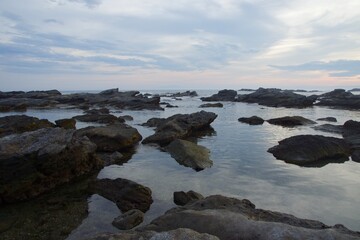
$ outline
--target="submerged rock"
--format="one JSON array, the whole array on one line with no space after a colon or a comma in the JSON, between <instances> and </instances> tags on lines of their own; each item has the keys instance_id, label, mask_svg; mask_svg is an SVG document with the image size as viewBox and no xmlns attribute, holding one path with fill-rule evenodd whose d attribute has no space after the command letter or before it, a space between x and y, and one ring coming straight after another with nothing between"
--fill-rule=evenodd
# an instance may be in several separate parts
<instances>
[{"instance_id":1,"label":"submerged rock","mask_svg":"<svg viewBox=\"0 0 360 240\"><path fill-rule=\"evenodd\" d=\"M206 103L208 104L203 104L198 107L201 108L213 108L211 107L222 108L223 106L223 104L221 103Z\"/></svg>"},{"instance_id":2,"label":"submerged rock","mask_svg":"<svg viewBox=\"0 0 360 240\"><path fill-rule=\"evenodd\" d=\"M58 185L70 181L74 178L88 173L103 166L102 161L95 156L96 145L92 143L86 138L79 137L74 135L74 130L68 130L61 128L46 128L30 132L11 135L0 139L0 202L7 203L23 200L33 197L53 188Z\"/></svg>"},{"instance_id":3,"label":"submerged rock","mask_svg":"<svg viewBox=\"0 0 360 240\"><path fill-rule=\"evenodd\" d=\"M173 195L174 203L177 205L183 206L191 202L193 202L204 198L201 194L191 190L191 191L186 192L182 191L174 192Z\"/></svg>"},{"instance_id":4,"label":"submerged rock","mask_svg":"<svg viewBox=\"0 0 360 240\"><path fill-rule=\"evenodd\" d=\"M318 135L298 135L279 141L279 145L273 147L267 150L271 153L278 159L283 160L288 163L291 163L299 165L307 165L318 164L318 166L324 165L331 162L342 162L347 161L350 154L350 148L343 139L331 137L327 137Z\"/></svg>"},{"instance_id":5,"label":"submerged rock","mask_svg":"<svg viewBox=\"0 0 360 240\"><path fill-rule=\"evenodd\" d=\"M180 228L188 228L196 231L213 235L220 239L233 240L241 239L246 240L275 240L298 239L360 239L360 234L349 230L344 227L331 227L317 221L302 219L296 217L288 214L266 210L258 209L248 199L240 200L218 195L214 195L180 207L174 208L168 211L163 215L154 220L148 225L142 228L143 231L155 231L159 232L172 230Z\"/></svg>"},{"instance_id":6,"label":"submerged rock","mask_svg":"<svg viewBox=\"0 0 360 240\"><path fill-rule=\"evenodd\" d=\"M315 124L317 123L309 119L299 116L285 116L287 117L283 117L271 119L267 120L270 124L283 126L284 127L292 127L304 125Z\"/></svg>"},{"instance_id":7,"label":"submerged rock","mask_svg":"<svg viewBox=\"0 0 360 240\"><path fill-rule=\"evenodd\" d=\"M342 134L343 132L343 126L341 125L325 124L321 124L323 125L319 125L312 128L319 131L334 133L338 134Z\"/></svg>"},{"instance_id":8,"label":"submerged rock","mask_svg":"<svg viewBox=\"0 0 360 240\"><path fill-rule=\"evenodd\" d=\"M125 149L131 148L140 141L141 141L142 137L136 129L128 125L121 123L115 124L106 126L98 127L89 127L79 130L75 133L79 136L87 136L90 140L96 144L98 151L109 152L113 152Z\"/></svg>"},{"instance_id":9,"label":"submerged rock","mask_svg":"<svg viewBox=\"0 0 360 240\"><path fill-rule=\"evenodd\" d=\"M243 117L238 119L239 122L246 123L250 125L262 125L264 123L264 119L261 118L257 116L253 116L251 117Z\"/></svg>"},{"instance_id":10,"label":"submerged rock","mask_svg":"<svg viewBox=\"0 0 360 240\"><path fill-rule=\"evenodd\" d=\"M0 137L6 136L9 135L16 133L21 133L25 132L32 131L43 128L50 128L55 127L55 125L47 120L45 119L39 119L35 117L32 117L24 115L14 115L10 116L0 117Z\"/></svg>"},{"instance_id":11,"label":"submerged rock","mask_svg":"<svg viewBox=\"0 0 360 240\"><path fill-rule=\"evenodd\" d=\"M197 171L203 170L203 169L211 167L213 164L212 160L209 159L209 155L210 151L206 148L185 140L176 139L167 146L165 148L178 163L187 167L190 167Z\"/></svg>"},{"instance_id":12,"label":"submerged rock","mask_svg":"<svg viewBox=\"0 0 360 240\"><path fill-rule=\"evenodd\" d=\"M98 194L109 200L114 202L122 212L126 212L133 209L137 209L145 213L150 207L153 201L151 196L152 192L151 192L150 188L144 186L132 181L125 179L118 178L113 180L109 179L100 179L95 182L92 187L93 191Z\"/></svg>"},{"instance_id":13,"label":"submerged rock","mask_svg":"<svg viewBox=\"0 0 360 240\"><path fill-rule=\"evenodd\" d=\"M111 114L84 114L86 115L81 115L75 116L72 118L78 120L76 121L87 122L101 123L106 124L121 123L125 122L126 121L122 119L115 116Z\"/></svg>"},{"instance_id":14,"label":"submerged rock","mask_svg":"<svg viewBox=\"0 0 360 240\"><path fill-rule=\"evenodd\" d=\"M211 123L215 120L217 116L215 113L203 111L190 114L177 114L170 117L166 119L156 118L149 119L144 125L152 127L156 127L155 134L152 135L144 139L142 143L144 144L151 143L156 143L161 145L165 145L176 139L190 136L196 134L196 132L204 129L209 127Z\"/></svg>"},{"instance_id":15,"label":"submerged rock","mask_svg":"<svg viewBox=\"0 0 360 240\"><path fill-rule=\"evenodd\" d=\"M209 97L202 97L201 100L204 101L234 101L236 96L237 96L237 91L233 90L223 89L225 90L220 90L218 93L213 95Z\"/></svg>"},{"instance_id":16,"label":"submerged rock","mask_svg":"<svg viewBox=\"0 0 360 240\"><path fill-rule=\"evenodd\" d=\"M142 223L144 218L144 213L141 211L137 209L133 209L126 212L113 220L112 225L116 227L121 230L128 230L133 228Z\"/></svg>"}]
</instances>

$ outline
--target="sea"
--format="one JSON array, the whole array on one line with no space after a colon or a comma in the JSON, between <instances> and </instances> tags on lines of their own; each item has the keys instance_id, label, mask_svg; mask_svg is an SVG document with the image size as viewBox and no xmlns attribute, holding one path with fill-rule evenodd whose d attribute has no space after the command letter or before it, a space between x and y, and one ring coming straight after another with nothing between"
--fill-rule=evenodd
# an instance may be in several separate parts
<instances>
[{"instance_id":1,"label":"sea","mask_svg":"<svg viewBox=\"0 0 360 240\"><path fill-rule=\"evenodd\" d=\"M125 178L149 187L152 191L153 203L145 216L143 226L173 207L173 192L194 190L205 196L217 194L243 199L248 199L259 208L291 214L301 218L318 220L328 225L342 224L351 230L360 231L360 164L350 160L344 163L331 163L321 167L301 167L278 160L266 150L276 145L282 139L301 134L314 134L341 138L341 135L317 131L310 126L287 128L270 124L266 122L262 125L252 126L238 122L238 118L256 115L264 119L288 116L301 116L313 120L325 117L336 117L339 125L348 120L360 120L360 111L335 109L317 106L302 109L290 108L276 108L237 102L223 102L224 108L198 108L202 103L200 97L213 95L218 90L197 90L199 97L182 97L180 101L166 96L160 100L179 107L175 108L167 108L163 111L144 110L140 111L123 110L123 112L113 111L114 116L131 115L135 120L126 122L137 129L144 138L154 133L154 129L139 125L154 117L165 118L180 113L192 113L203 110L213 112L218 115L212 124L213 132L196 140L198 144L210 149L210 159L214 161L212 167L198 172L178 164L168 153L155 146L139 144L131 158L121 165L110 165L100 171L97 178ZM110 222L121 213L114 203L96 194L88 198L89 214L82 222L66 239L77 239L103 232L119 232ZM58 119L68 118L84 113L80 109L54 109L48 110L32 109L23 114L47 119L53 122ZM141 93L161 94L179 92L179 91L148 91ZM77 129L95 124L77 123ZM0 116L10 115L15 113L1 113ZM308 95L323 93L300 93ZM246 94L250 92L239 92L239 94ZM318 125L326 123L317 121Z\"/></svg>"}]
</instances>

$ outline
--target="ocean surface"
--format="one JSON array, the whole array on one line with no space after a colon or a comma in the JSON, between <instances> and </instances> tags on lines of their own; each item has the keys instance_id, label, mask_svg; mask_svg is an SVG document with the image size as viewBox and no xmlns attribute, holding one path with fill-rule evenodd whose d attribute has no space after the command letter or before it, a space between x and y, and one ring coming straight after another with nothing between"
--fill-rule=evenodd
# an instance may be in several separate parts
<instances>
[{"instance_id":1,"label":"ocean surface","mask_svg":"<svg viewBox=\"0 0 360 240\"><path fill-rule=\"evenodd\" d=\"M209 96L218 91L198 91L199 97L185 97L180 100L164 97L160 100L178 106L178 108L165 108L165 111L131 111L113 112L114 115L131 115L135 119L126 123L136 128L144 138L152 134L155 130L138 125L153 117L165 118L178 113L191 113L203 110L216 113L218 117L212 124L214 132L198 139L198 144L207 147L211 152L211 158L214 163L212 167L199 172L180 165L167 153L154 146L139 144L135 153L129 161L121 165L113 165L106 167L99 172L98 178L126 178L151 188L154 201L150 209L145 215L144 225L174 206L172 192L194 190L206 196L217 194L243 199L248 199L260 208L292 214L301 218L318 220L330 225L340 223L353 230L360 231L360 164L350 160L344 163L332 163L322 167L301 167L283 162L274 158L267 150L281 140L288 137L301 134L315 134L327 136L340 137L340 135L316 131L309 126L304 126L293 128L286 128L265 123L257 126L252 126L238 122L238 117L249 117L255 115L267 119L278 117L299 115L314 120L324 117L336 117L340 125L349 119L360 121L360 111L341 110L324 107L314 107L302 109L286 108L275 108L243 103L223 102L224 108L210 108L202 109L198 106L203 104L200 97ZM89 209L89 216L77 227L67 239L75 239L101 232L119 232L111 224L112 220L121 213L115 204L97 195L93 195L88 199ZM54 121L63 118L69 118L76 115L82 114L82 110L70 109L55 109L51 110L28 110L25 114ZM142 91L142 93L167 93L172 91ZM92 124L77 123L78 129ZM1 112L0 116L10 115ZM327 123L318 121L318 125Z\"/></svg>"}]
</instances>

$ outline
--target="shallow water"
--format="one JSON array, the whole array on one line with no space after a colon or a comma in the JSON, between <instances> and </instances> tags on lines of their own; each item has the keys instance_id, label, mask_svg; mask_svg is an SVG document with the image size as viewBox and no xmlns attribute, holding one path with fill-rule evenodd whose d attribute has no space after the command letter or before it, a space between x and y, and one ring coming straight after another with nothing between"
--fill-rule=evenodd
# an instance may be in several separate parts
<instances>
[{"instance_id":1,"label":"shallow water","mask_svg":"<svg viewBox=\"0 0 360 240\"><path fill-rule=\"evenodd\" d=\"M342 124L347 120L360 120L360 111L339 110L322 107L315 107L303 109L275 108L266 107L253 104L224 102L224 108L211 108L201 109L197 107L203 103L198 97L194 98L184 97L182 101L165 98L161 100L179 106L178 108L167 108L163 111L124 111L114 115L123 115L128 114L134 117L134 121L128 122L132 126L136 127L144 138L152 134L154 129L138 126L153 117L167 117L177 113L191 113L202 110L214 112L218 115L217 119L212 123L215 133L198 139L198 143L210 149L214 164L211 168L198 172L180 165L168 154L153 146L140 144L131 159L122 165L111 165L100 171L98 178L126 178L152 188L154 202L145 216L145 224L175 205L172 202L173 192L193 190L206 195L217 194L250 200L259 208L288 213L304 218L318 220L330 225L340 223L353 230L360 231L360 163L350 161L340 164L329 164L320 168L301 167L276 160L267 150L281 140L288 137L301 134L316 134L328 136L341 137L340 135L316 131L309 126L305 126L294 128L285 128L266 123L258 126L252 126L237 122L238 118L256 115L265 119L284 116L299 115L314 120L318 118L332 116L338 119L338 124ZM100 232L114 232L119 231L111 226L112 219L120 213L114 204L96 194L89 199L89 216L67 239L75 239ZM82 110L66 109L54 110L30 110L25 114L54 121L61 118L67 118L82 113ZM216 91L197 91L202 96L208 96ZM77 124L78 129L88 124ZM327 122L317 122L322 124Z\"/></svg>"}]
</instances>

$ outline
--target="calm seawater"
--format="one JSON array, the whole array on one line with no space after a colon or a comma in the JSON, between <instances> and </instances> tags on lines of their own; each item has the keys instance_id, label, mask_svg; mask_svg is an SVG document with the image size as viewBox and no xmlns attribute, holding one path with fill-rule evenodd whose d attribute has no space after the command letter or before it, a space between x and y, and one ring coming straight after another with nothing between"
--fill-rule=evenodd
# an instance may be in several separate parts
<instances>
[{"instance_id":1,"label":"calm seawater","mask_svg":"<svg viewBox=\"0 0 360 240\"><path fill-rule=\"evenodd\" d=\"M238 117L249 117L255 115L267 119L277 117L299 115L314 120L318 118L331 116L337 118L338 124L342 124L349 119L360 121L360 111L341 110L322 107L315 107L303 109L279 108L266 107L253 104L224 102L224 108L211 108L201 109L197 107L204 102L200 101L201 96L209 96L218 91L197 91L200 96L195 98L184 97L182 101L165 98L161 99L179 108L167 108L163 111L124 111L113 115L123 115L128 114L134 117L134 121L127 122L137 129L144 138L154 133L153 129L144 127L138 125L153 117L165 118L178 113L192 113L202 110L214 112L219 116L212 124L215 134L198 139L198 144L205 146L211 151L211 158L214 163L211 168L198 172L180 165L167 153L162 151L155 147L141 144L137 147L136 152L128 162L122 165L111 165L100 171L98 178L124 178L132 180L151 188L154 201L150 209L145 215L145 224L174 206L172 197L174 191L184 191L193 190L201 193L205 196L215 194L220 194L241 199L246 198L250 200L259 208L288 213L303 218L318 220L330 225L340 223L353 230L360 231L360 163L349 161L340 164L332 163L320 168L299 167L275 159L267 150L281 140L288 137L301 134L316 134L328 136L341 137L340 135L316 131L309 126L303 126L295 128L285 128L265 123L259 126L252 126L238 122ZM121 213L115 204L97 195L89 197L89 215L75 231L67 239L74 239L101 232L118 232L111 224L112 220ZM25 114L54 121L58 119L71 117L75 115L82 114L81 110L67 109L55 110L29 110ZM150 93L161 93L170 91L143 91ZM77 124L78 129L89 124ZM10 114L0 114L2 116ZM322 124L327 122L317 122Z\"/></svg>"}]
</instances>

